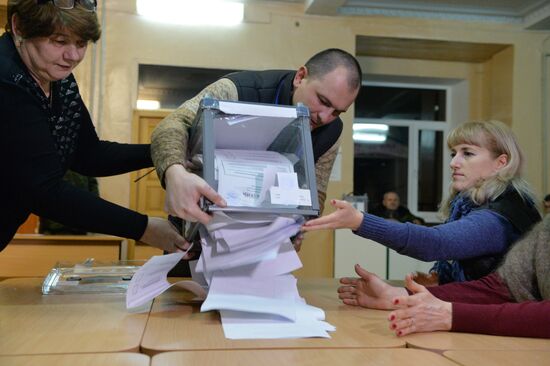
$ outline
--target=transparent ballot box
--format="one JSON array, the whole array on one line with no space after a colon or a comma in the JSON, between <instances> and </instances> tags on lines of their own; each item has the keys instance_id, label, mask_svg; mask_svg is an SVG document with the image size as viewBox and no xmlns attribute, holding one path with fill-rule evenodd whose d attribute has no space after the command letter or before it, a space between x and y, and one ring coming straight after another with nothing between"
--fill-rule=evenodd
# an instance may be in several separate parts
<instances>
[{"instance_id":1,"label":"transparent ballot box","mask_svg":"<svg viewBox=\"0 0 550 366\"><path fill-rule=\"evenodd\" d=\"M193 165L199 168L198 174L226 200L228 207L222 208L208 201L203 202L203 208L207 211L252 212L309 216L318 216L319 210L309 118L309 111L304 105L286 106L224 101L206 97L202 101L190 132L189 147L189 157Z\"/></svg>"},{"instance_id":2,"label":"transparent ballot box","mask_svg":"<svg viewBox=\"0 0 550 366\"><path fill-rule=\"evenodd\" d=\"M42 294L49 294L88 293L125 293L130 282L134 274L145 262L144 260L123 260L108 262L98 262L93 259L89 259L81 263L58 262L45 278L42 287Z\"/></svg>"}]
</instances>

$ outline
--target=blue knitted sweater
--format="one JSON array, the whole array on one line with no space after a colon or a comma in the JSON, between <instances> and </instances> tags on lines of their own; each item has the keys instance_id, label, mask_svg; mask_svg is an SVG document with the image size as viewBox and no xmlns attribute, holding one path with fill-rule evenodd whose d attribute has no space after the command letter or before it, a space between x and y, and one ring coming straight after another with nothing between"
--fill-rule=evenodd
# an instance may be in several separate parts
<instances>
[{"instance_id":1,"label":"blue knitted sweater","mask_svg":"<svg viewBox=\"0 0 550 366\"><path fill-rule=\"evenodd\" d=\"M489 209L478 209L470 212L458 220L431 227L422 226L414 224L389 221L371 214L365 213L360 227L353 233L366 238L371 239L388 247L399 253L424 261L447 260L456 260L494 254L505 253L511 244L519 238L520 234L506 218Z\"/></svg>"}]
</instances>

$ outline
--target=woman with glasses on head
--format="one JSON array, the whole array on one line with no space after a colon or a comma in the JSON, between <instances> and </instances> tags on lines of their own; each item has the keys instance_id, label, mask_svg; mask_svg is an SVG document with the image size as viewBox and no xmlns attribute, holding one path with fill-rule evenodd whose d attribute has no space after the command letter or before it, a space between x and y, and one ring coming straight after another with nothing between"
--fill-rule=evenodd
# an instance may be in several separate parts
<instances>
[{"instance_id":1,"label":"woman with glasses on head","mask_svg":"<svg viewBox=\"0 0 550 366\"><path fill-rule=\"evenodd\" d=\"M445 223L432 227L425 227L408 223L397 223L358 211L345 201L331 200L336 211L326 216L308 221L302 229L306 231L325 229L350 228L356 234L376 241L402 254L426 261L438 261L429 275L417 274L417 281L429 285L468 281L478 279L494 271L504 255L515 241L541 219L527 182L522 179L523 154L511 130L499 121L475 121L462 124L450 132L447 142L452 157L450 165L452 178L449 197L441 203L441 213L446 219Z\"/></svg>"},{"instance_id":2,"label":"woman with glasses on head","mask_svg":"<svg viewBox=\"0 0 550 366\"><path fill-rule=\"evenodd\" d=\"M0 182L1 205L0 212L0 251L8 244L19 227L31 213L48 218L69 226L92 232L109 234L134 239L168 251L175 251L188 245L166 220L146 216L114 204L70 185L62 179L68 169L89 176L110 176L152 166L149 145L121 144L99 140L87 109L82 100L72 70L83 60L89 41L96 42L100 36L95 0L9 0L6 32L0 38L0 149L4 174Z\"/></svg>"}]
</instances>

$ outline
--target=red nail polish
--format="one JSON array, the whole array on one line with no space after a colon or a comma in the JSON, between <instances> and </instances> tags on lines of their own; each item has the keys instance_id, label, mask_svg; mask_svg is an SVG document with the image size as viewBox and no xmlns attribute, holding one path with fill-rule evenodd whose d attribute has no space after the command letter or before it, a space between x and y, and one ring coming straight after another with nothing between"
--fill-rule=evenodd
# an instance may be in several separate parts
<instances>
[{"instance_id":1,"label":"red nail polish","mask_svg":"<svg viewBox=\"0 0 550 366\"><path fill-rule=\"evenodd\" d=\"M397 333L399 337L400 336L402 335L402 331L398 331Z\"/></svg>"},{"instance_id":2,"label":"red nail polish","mask_svg":"<svg viewBox=\"0 0 550 366\"><path fill-rule=\"evenodd\" d=\"M391 315L390 318L390 320L393 320L391 321L395 320L395 315Z\"/></svg>"},{"instance_id":3,"label":"red nail polish","mask_svg":"<svg viewBox=\"0 0 550 366\"><path fill-rule=\"evenodd\" d=\"M394 302L395 305L399 304L399 300L397 299L395 299Z\"/></svg>"},{"instance_id":4,"label":"red nail polish","mask_svg":"<svg viewBox=\"0 0 550 366\"><path fill-rule=\"evenodd\" d=\"M396 329L396 324L392 324L391 327L391 329Z\"/></svg>"}]
</instances>

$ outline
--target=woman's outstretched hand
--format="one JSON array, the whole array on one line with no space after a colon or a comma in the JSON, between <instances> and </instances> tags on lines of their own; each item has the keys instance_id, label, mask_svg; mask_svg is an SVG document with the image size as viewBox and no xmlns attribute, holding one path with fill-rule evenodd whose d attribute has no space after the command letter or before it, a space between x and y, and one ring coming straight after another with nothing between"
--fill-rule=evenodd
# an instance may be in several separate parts
<instances>
[{"instance_id":1,"label":"woman's outstretched hand","mask_svg":"<svg viewBox=\"0 0 550 366\"><path fill-rule=\"evenodd\" d=\"M363 219L363 213L355 209L350 203L345 201L332 199L330 202L333 207L336 208L336 211L328 215L306 222L302 228L303 231L311 231L325 229L331 229L348 228L353 230L357 230L361 224Z\"/></svg>"},{"instance_id":2,"label":"woman's outstretched hand","mask_svg":"<svg viewBox=\"0 0 550 366\"><path fill-rule=\"evenodd\" d=\"M339 297L346 305L360 306L368 308L385 310L390 309L396 309L397 307L393 305L392 300L399 296L407 296L407 291L403 288L394 287L385 282L376 275L364 269L358 264L355 264L355 271L361 277L357 278L342 278L340 281L341 285L338 289Z\"/></svg>"}]
</instances>

